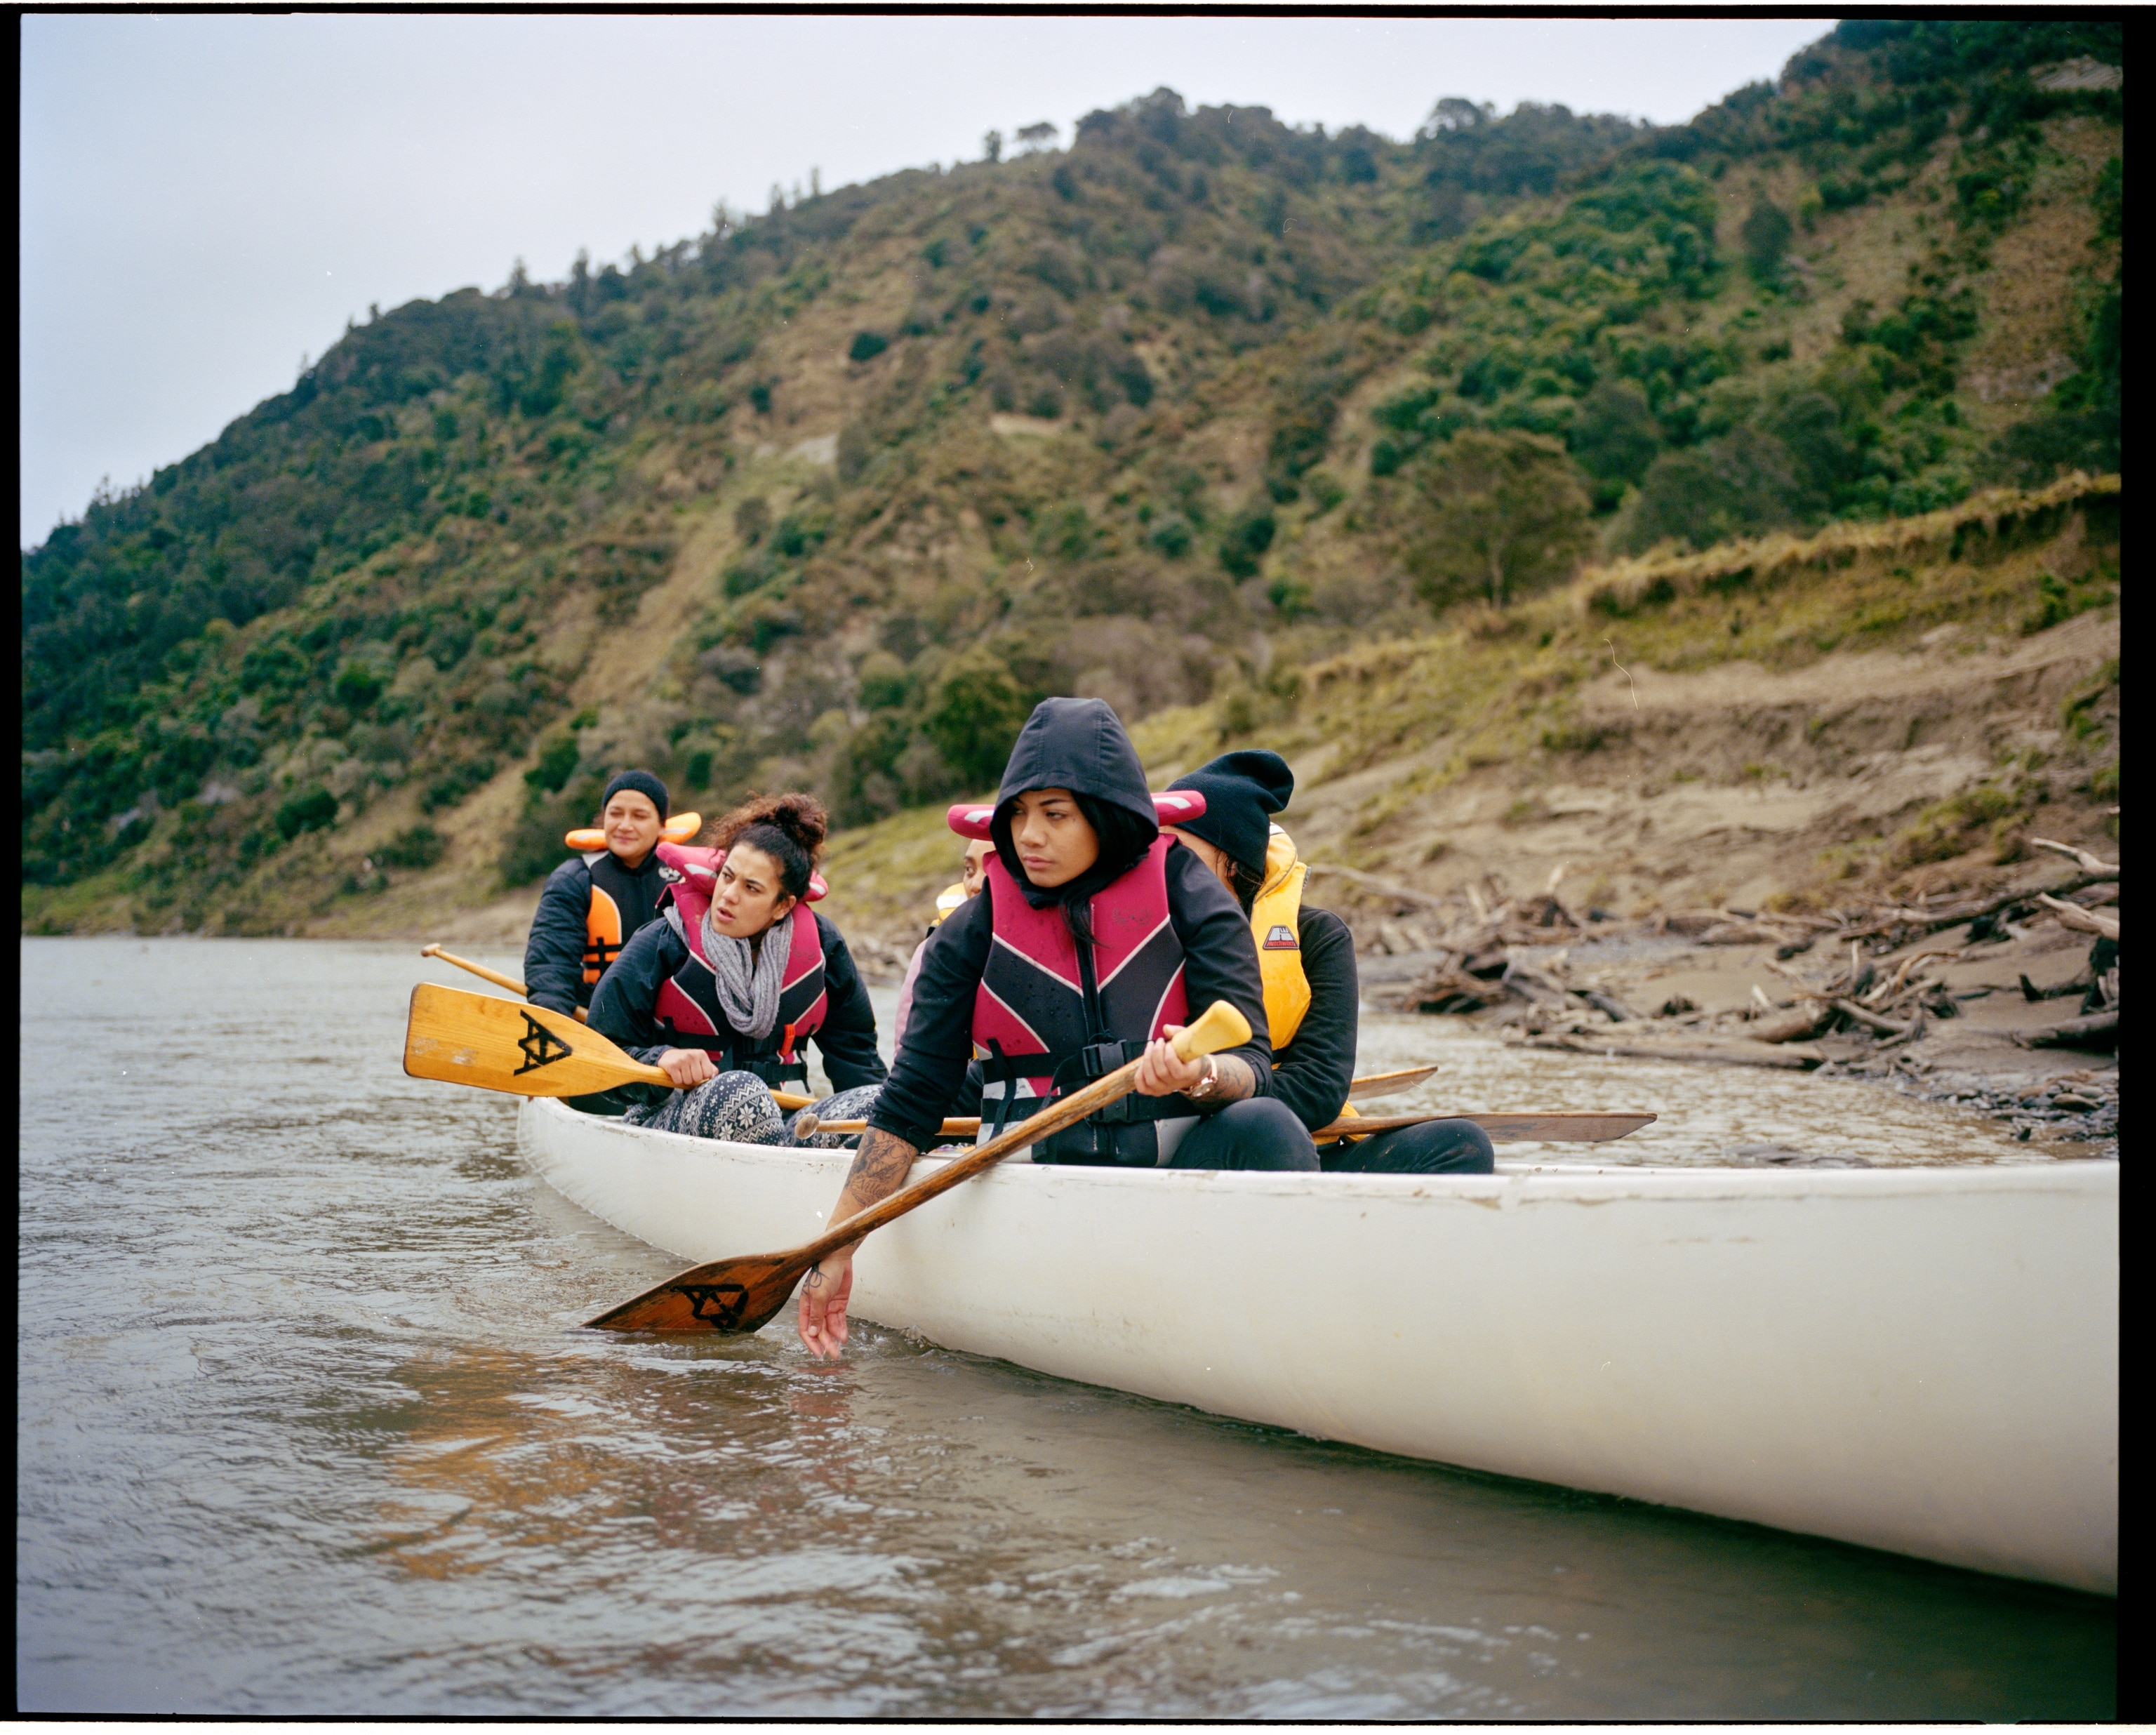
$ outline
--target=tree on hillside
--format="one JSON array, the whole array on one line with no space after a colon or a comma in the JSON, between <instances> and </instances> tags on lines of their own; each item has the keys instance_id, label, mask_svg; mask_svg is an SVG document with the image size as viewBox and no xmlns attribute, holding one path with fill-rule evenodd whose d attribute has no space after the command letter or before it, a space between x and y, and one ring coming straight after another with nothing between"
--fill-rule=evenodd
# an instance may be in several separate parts
<instances>
[{"instance_id":1,"label":"tree on hillside","mask_svg":"<svg viewBox=\"0 0 2156 1735\"><path fill-rule=\"evenodd\" d=\"M1552 439L1530 434L1468 429L1436 449L1414 476L1419 523L1406 540L1404 551L1419 594L1438 609L1482 589L1499 608L1516 589L1543 588L1568 577L1589 546L1589 501L1563 449Z\"/></svg>"},{"instance_id":2,"label":"tree on hillside","mask_svg":"<svg viewBox=\"0 0 2156 1735\"><path fill-rule=\"evenodd\" d=\"M1019 144L1029 151L1045 149L1050 146L1057 136L1059 130L1054 123L1043 121L1019 128L1014 136Z\"/></svg>"},{"instance_id":3,"label":"tree on hillside","mask_svg":"<svg viewBox=\"0 0 2156 1735\"><path fill-rule=\"evenodd\" d=\"M1625 546L1637 552L1671 539L1702 550L1719 542L1799 522L1794 504L1803 486L1788 445L1772 434L1748 423L1699 446L1663 452L1649 468L1621 537Z\"/></svg>"},{"instance_id":4,"label":"tree on hillside","mask_svg":"<svg viewBox=\"0 0 2156 1735\"><path fill-rule=\"evenodd\" d=\"M1784 261L1794 229L1789 216L1763 196L1755 202L1742 228L1741 235L1749 271L1755 280L1766 286L1779 284L1784 274Z\"/></svg>"}]
</instances>

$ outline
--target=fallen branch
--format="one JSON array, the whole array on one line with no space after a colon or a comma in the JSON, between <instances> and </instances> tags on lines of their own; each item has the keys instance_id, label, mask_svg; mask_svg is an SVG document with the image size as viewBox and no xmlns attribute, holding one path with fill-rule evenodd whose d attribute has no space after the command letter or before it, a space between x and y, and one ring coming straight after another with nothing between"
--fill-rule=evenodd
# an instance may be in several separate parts
<instances>
[{"instance_id":1,"label":"fallen branch","mask_svg":"<svg viewBox=\"0 0 2156 1735\"><path fill-rule=\"evenodd\" d=\"M1835 998L1830 1000L1830 1004L1853 1021L1862 1024L1883 1034L1897 1038L1906 1038L1912 1035L1922 1028L1921 1013L1917 1021L1910 1024L1897 1024L1845 998Z\"/></svg>"},{"instance_id":2,"label":"fallen branch","mask_svg":"<svg viewBox=\"0 0 2156 1735\"><path fill-rule=\"evenodd\" d=\"M1382 880L1374 875L1337 864L1312 862L1306 864L1310 875L1328 874L1339 875L1382 896L1399 901L1419 904L1434 909L1446 907L1445 899Z\"/></svg>"},{"instance_id":3,"label":"fallen branch","mask_svg":"<svg viewBox=\"0 0 2156 1735\"><path fill-rule=\"evenodd\" d=\"M1905 1038L1921 1027L1921 1018L1917 1024L1907 1025L1893 1022L1845 998L1832 995L1812 987L1794 971L1771 961L1765 961L1766 968L1775 970L1794 983L1803 995L1840 1012L1854 1022L1862 1024L1886 1035Z\"/></svg>"},{"instance_id":4,"label":"fallen branch","mask_svg":"<svg viewBox=\"0 0 2156 1735\"><path fill-rule=\"evenodd\" d=\"M2073 860L2086 870L2101 879L2118 879L2120 875L2118 864L2107 864L2089 852L2075 846L2045 839L2030 837L2027 841L2034 846L2052 851Z\"/></svg>"},{"instance_id":5,"label":"fallen branch","mask_svg":"<svg viewBox=\"0 0 2156 1735\"><path fill-rule=\"evenodd\" d=\"M2046 1031L2015 1039L2020 1045L2031 1048L2046 1047L2116 1046L2118 1027L2118 1010L2115 1007L2088 1017L2068 1020Z\"/></svg>"},{"instance_id":6,"label":"fallen branch","mask_svg":"<svg viewBox=\"0 0 2156 1735\"><path fill-rule=\"evenodd\" d=\"M1582 1035L1550 1033L1525 1038L1524 1045L1544 1049L1558 1049L1592 1055L1758 1066L1783 1070L1808 1070L1824 1063L1827 1056L1818 1049L1774 1045L1739 1039L1709 1046L1667 1045L1643 1042L1613 1042L1598 1034Z\"/></svg>"},{"instance_id":7,"label":"fallen branch","mask_svg":"<svg viewBox=\"0 0 2156 1735\"><path fill-rule=\"evenodd\" d=\"M2035 901L2056 912L2061 926L2072 930L2093 933L2116 942L2119 939L2119 918L2090 911L2082 906L2042 894L2037 894Z\"/></svg>"},{"instance_id":8,"label":"fallen branch","mask_svg":"<svg viewBox=\"0 0 2156 1735\"><path fill-rule=\"evenodd\" d=\"M2044 895L2025 891L2003 895L1984 902L1928 911L1895 906L1886 906L1867 926L1841 930L1832 937L1853 941L1878 936L1903 927L1916 927L1928 932L1996 914L2016 904L2030 902ZM2084 875L2050 889L2053 894L2067 894L2117 877L2115 873Z\"/></svg>"},{"instance_id":9,"label":"fallen branch","mask_svg":"<svg viewBox=\"0 0 2156 1735\"><path fill-rule=\"evenodd\" d=\"M1904 959L1883 993L1876 991L1867 998L1875 1003L1889 1002L1899 994L1912 970L1917 963L1932 957L1958 958L1960 947L1928 950L1917 952Z\"/></svg>"},{"instance_id":10,"label":"fallen branch","mask_svg":"<svg viewBox=\"0 0 2156 1735\"><path fill-rule=\"evenodd\" d=\"M1776 1045L1808 1039L1818 1033L1828 1014L1823 1004L1814 1009L1799 1009L1776 1020L1763 1021L1755 1024L1750 1033L1749 1039L1769 1045Z\"/></svg>"},{"instance_id":11,"label":"fallen branch","mask_svg":"<svg viewBox=\"0 0 2156 1735\"><path fill-rule=\"evenodd\" d=\"M1573 991L1577 996L1615 1020L1625 1022L1638 1021L1638 1015L1616 998L1602 990L1595 988L1578 988Z\"/></svg>"}]
</instances>

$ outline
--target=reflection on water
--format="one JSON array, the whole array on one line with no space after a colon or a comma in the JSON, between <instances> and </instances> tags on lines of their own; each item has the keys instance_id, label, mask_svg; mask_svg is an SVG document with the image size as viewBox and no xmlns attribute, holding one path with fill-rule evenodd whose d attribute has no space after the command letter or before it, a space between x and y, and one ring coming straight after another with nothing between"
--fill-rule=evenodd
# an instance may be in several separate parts
<instances>
[{"instance_id":1,"label":"reflection on water","mask_svg":"<svg viewBox=\"0 0 2156 1735\"><path fill-rule=\"evenodd\" d=\"M1722 1522L1383 1457L1041 1377L869 1327L840 1368L813 1366L777 1327L746 1342L616 1342L574 1328L599 1305L665 1276L674 1262L578 1211L516 1167L511 1107L398 1072L403 993L424 971L409 947L131 940L23 942L18 1675L26 1709L449 1713L1635 1717L2102 1717L2112 1707L2114 1604ZM1479 1106L1672 1106L1651 1162L1704 1160L1720 1140L1854 1141L1906 1158L1977 1155L1963 1116L1848 1086L1507 1051L1464 1043L1441 1099ZM1366 1065L1428 1059L1428 1023L1373 1026ZM85 1055L123 1075L85 1079Z\"/></svg>"}]
</instances>

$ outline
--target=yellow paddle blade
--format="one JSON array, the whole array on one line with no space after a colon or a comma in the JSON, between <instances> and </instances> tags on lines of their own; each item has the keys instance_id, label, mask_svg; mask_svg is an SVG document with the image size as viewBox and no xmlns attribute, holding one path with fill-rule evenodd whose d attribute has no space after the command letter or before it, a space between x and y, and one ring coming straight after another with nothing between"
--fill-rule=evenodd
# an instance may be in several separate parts
<instances>
[{"instance_id":1,"label":"yellow paddle blade","mask_svg":"<svg viewBox=\"0 0 2156 1735\"><path fill-rule=\"evenodd\" d=\"M633 1060L607 1039L566 1015L525 1003L423 983L412 990L403 1067L408 1075L529 1096L563 1096L590 1094L630 1081L671 1086L663 1071Z\"/></svg>"}]
</instances>

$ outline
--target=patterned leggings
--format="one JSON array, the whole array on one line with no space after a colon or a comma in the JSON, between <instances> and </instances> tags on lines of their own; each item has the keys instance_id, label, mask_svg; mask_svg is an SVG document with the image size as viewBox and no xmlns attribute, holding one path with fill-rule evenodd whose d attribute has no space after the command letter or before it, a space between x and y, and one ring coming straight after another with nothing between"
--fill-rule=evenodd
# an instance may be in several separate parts
<instances>
[{"instance_id":1,"label":"patterned leggings","mask_svg":"<svg viewBox=\"0 0 2156 1735\"><path fill-rule=\"evenodd\" d=\"M630 1123L701 1138L758 1144L844 1148L859 1135L818 1133L805 1140L794 1137L788 1119L762 1080L747 1071L728 1071L688 1091L674 1091L663 1103L632 1106L623 1117ZM819 1120L863 1119L880 1086L865 1086L839 1092L812 1106Z\"/></svg>"}]
</instances>

